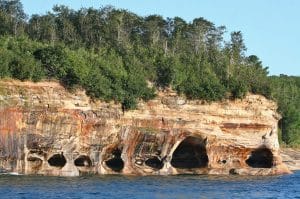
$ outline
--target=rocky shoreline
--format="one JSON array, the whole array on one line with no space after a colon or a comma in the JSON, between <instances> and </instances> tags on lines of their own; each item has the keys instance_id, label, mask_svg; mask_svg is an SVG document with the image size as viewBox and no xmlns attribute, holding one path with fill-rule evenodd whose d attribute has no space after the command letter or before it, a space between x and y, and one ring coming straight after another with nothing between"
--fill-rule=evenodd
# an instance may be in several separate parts
<instances>
[{"instance_id":1,"label":"rocky shoreline","mask_svg":"<svg viewBox=\"0 0 300 199\"><path fill-rule=\"evenodd\" d=\"M300 150L299 148L295 149L291 148L286 148L282 147L281 150L281 155L283 163L287 165L288 168L293 171L298 170L300 170Z\"/></svg>"}]
</instances>

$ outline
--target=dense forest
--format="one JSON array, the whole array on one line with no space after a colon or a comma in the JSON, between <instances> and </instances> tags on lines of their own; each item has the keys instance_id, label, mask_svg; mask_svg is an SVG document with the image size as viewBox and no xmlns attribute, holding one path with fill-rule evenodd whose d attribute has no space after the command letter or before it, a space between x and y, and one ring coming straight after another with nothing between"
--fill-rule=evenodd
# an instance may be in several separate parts
<instances>
[{"instance_id":1,"label":"dense forest","mask_svg":"<svg viewBox=\"0 0 300 199\"><path fill-rule=\"evenodd\" d=\"M121 103L124 109L135 109L138 100L148 100L155 97L155 91L170 88L190 99L199 99L207 101L213 101L231 98L243 98L247 92L264 95L269 98L277 100L279 107L279 111L283 117L280 123L283 143L289 145L300 145L300 78L287 76L273 77L268 77L268 68L263 66L258 57L254 55L246 56L246 50L241 31L231 32L229 41L225 41L223 37L226 32L226 26L216 26L211 22L201 17L188 22L179 17L169 18L164 18L158 15L153 15L142 17L128 11L108 6L97 9L93 8L82 8L76 11L65 6L54 6L52 11L42 15L33 15L29 17L25 14L20 0L0 0L0 78L14 78L22 80L38 81L44 79L57 79L68 89L79 87L84 88L89 96L108 101L112 100Z\"/></svg>"}]
</instances>

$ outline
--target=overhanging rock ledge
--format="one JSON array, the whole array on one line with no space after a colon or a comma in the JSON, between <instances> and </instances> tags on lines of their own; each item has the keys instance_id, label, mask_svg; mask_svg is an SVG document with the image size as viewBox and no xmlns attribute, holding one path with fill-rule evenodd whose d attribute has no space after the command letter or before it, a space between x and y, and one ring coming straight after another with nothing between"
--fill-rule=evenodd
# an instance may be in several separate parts
<instances>
[{"instance_id":1,"label":"overhanging rock ledge","mask_svg":"<svg viewBox=\"0 0 300 199\"><path fill-rule=\"evenodd\" d=\"M270 175L290 173L288 169L282 162L278 143L277 124L280 117L276 111L276 103L258 95L248 95L242 100L225 100L221 102L207 103L200 101L190 101L171 92L159 93L155 99L147 102L140 102L137 110L122 112L121 105L92 100L82 91L67 92L62 86L55 82L42 82L38 83L3 80L0 83L0 172L16 172L24 174L32 174L62 176L75 176L87 174L162 175L187 174L229 174L252 175Z\"/></svg>"}]
</instances>

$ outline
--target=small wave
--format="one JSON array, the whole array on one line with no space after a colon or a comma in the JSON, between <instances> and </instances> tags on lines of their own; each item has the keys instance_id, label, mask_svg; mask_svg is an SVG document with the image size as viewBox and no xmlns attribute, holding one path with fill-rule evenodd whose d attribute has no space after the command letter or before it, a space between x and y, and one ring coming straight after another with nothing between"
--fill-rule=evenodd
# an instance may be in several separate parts
<instances>
[{"instance_id":1,"label":"small wave","mask_svg":"<svg viewBox=\"0 0 300 199\"><path fill-rule=\"evenodd\" d=\"M10 172L7 174L12 175L22 175L24 174L20 174L16 172Z\"/></svg>"},{"instance_id":2,"label":"small wave","mask_svg":"<svg viewBox=\"0 0 300 199\"><path fill-rule=\"evenodd\" d=\"M22 175L24 174L20 174L16 172L1 172L0 175L12 175L15 176Z\"/></svg>"}]
</instances>

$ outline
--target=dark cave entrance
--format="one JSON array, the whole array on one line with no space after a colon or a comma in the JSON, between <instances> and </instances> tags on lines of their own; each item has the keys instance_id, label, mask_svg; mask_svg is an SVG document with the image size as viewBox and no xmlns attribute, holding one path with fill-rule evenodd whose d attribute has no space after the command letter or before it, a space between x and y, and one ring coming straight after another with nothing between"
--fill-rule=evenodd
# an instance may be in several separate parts
<instances>
[{"instance_id":1,"label":"dark cave entrance","mask_svg":"<svg viewBox=\"0 0 300 199\"><path fill-rule=\"evenodd\" d=\"M145 163L146 165L155 169L159 169L158 170L163 168L164 164L162 160L161 160L157 157L152 157L148 159L145 161Z\"/></svg>"},{"instance_id":2,"label":"dark cave entrance","mask_svg":"<svg viewBox=\"0 0 300 199\"><path fill-rule=\"evenodd\" d=\"M273 165L273 155L270 149L263 147L265 148L259 148L251 152L251 156L246 160L246 162L250 167L257 168L271 168Z\"/></svg>"},{"instance_id":3,"label":"dark cave entrance","mask_svg":"<svg viewBox=\"0 0 300 199\"><path fill-rule=\"evenodd\" d=\"M105 164L111 169L116 172L121 172L121 171L124 167L124 162L121 157L121 155L122 151L120 149L116 149L111 153L113 154L113 158L109 159L110 160L105 161Z\"/></svg>"},{"instance_id":4,"label":"dark cave entrance","mask_svg":"<svg viewBox=\"0 0 300 199\"><path fill-rule=\"evenodd\" d=\"M65 166L66 162L66 160L63 154L56 154L54 155L48 159L48 162L50 166L58 167L62 167Z\"/></svg>"},{"instance_id":5,"label":"dark cave entrance","mask_svg":"<svg viewBox=\"0 0 300 199\"><path fill-rule=\"evenodd\" d=\"M187 137L186 139L181 142L174 152L172 157L171 164L173 167L181 169L182 169L203 168L208 166L208 158L204 140L200 138L194 137Z\"/></svg>"},{"instance_id":6,"label":"dark cave entrance","mask_svg":"<svg viewBox=\"0 0 300 199\"><path fill-rule=\"evenodd\" d=\"M92 166L92 162L90 158L88 156L84 155L81 155L77 158L76 158L74 162L75 166L82 167L90 167Z\"/></svg>"}]
</instances>

